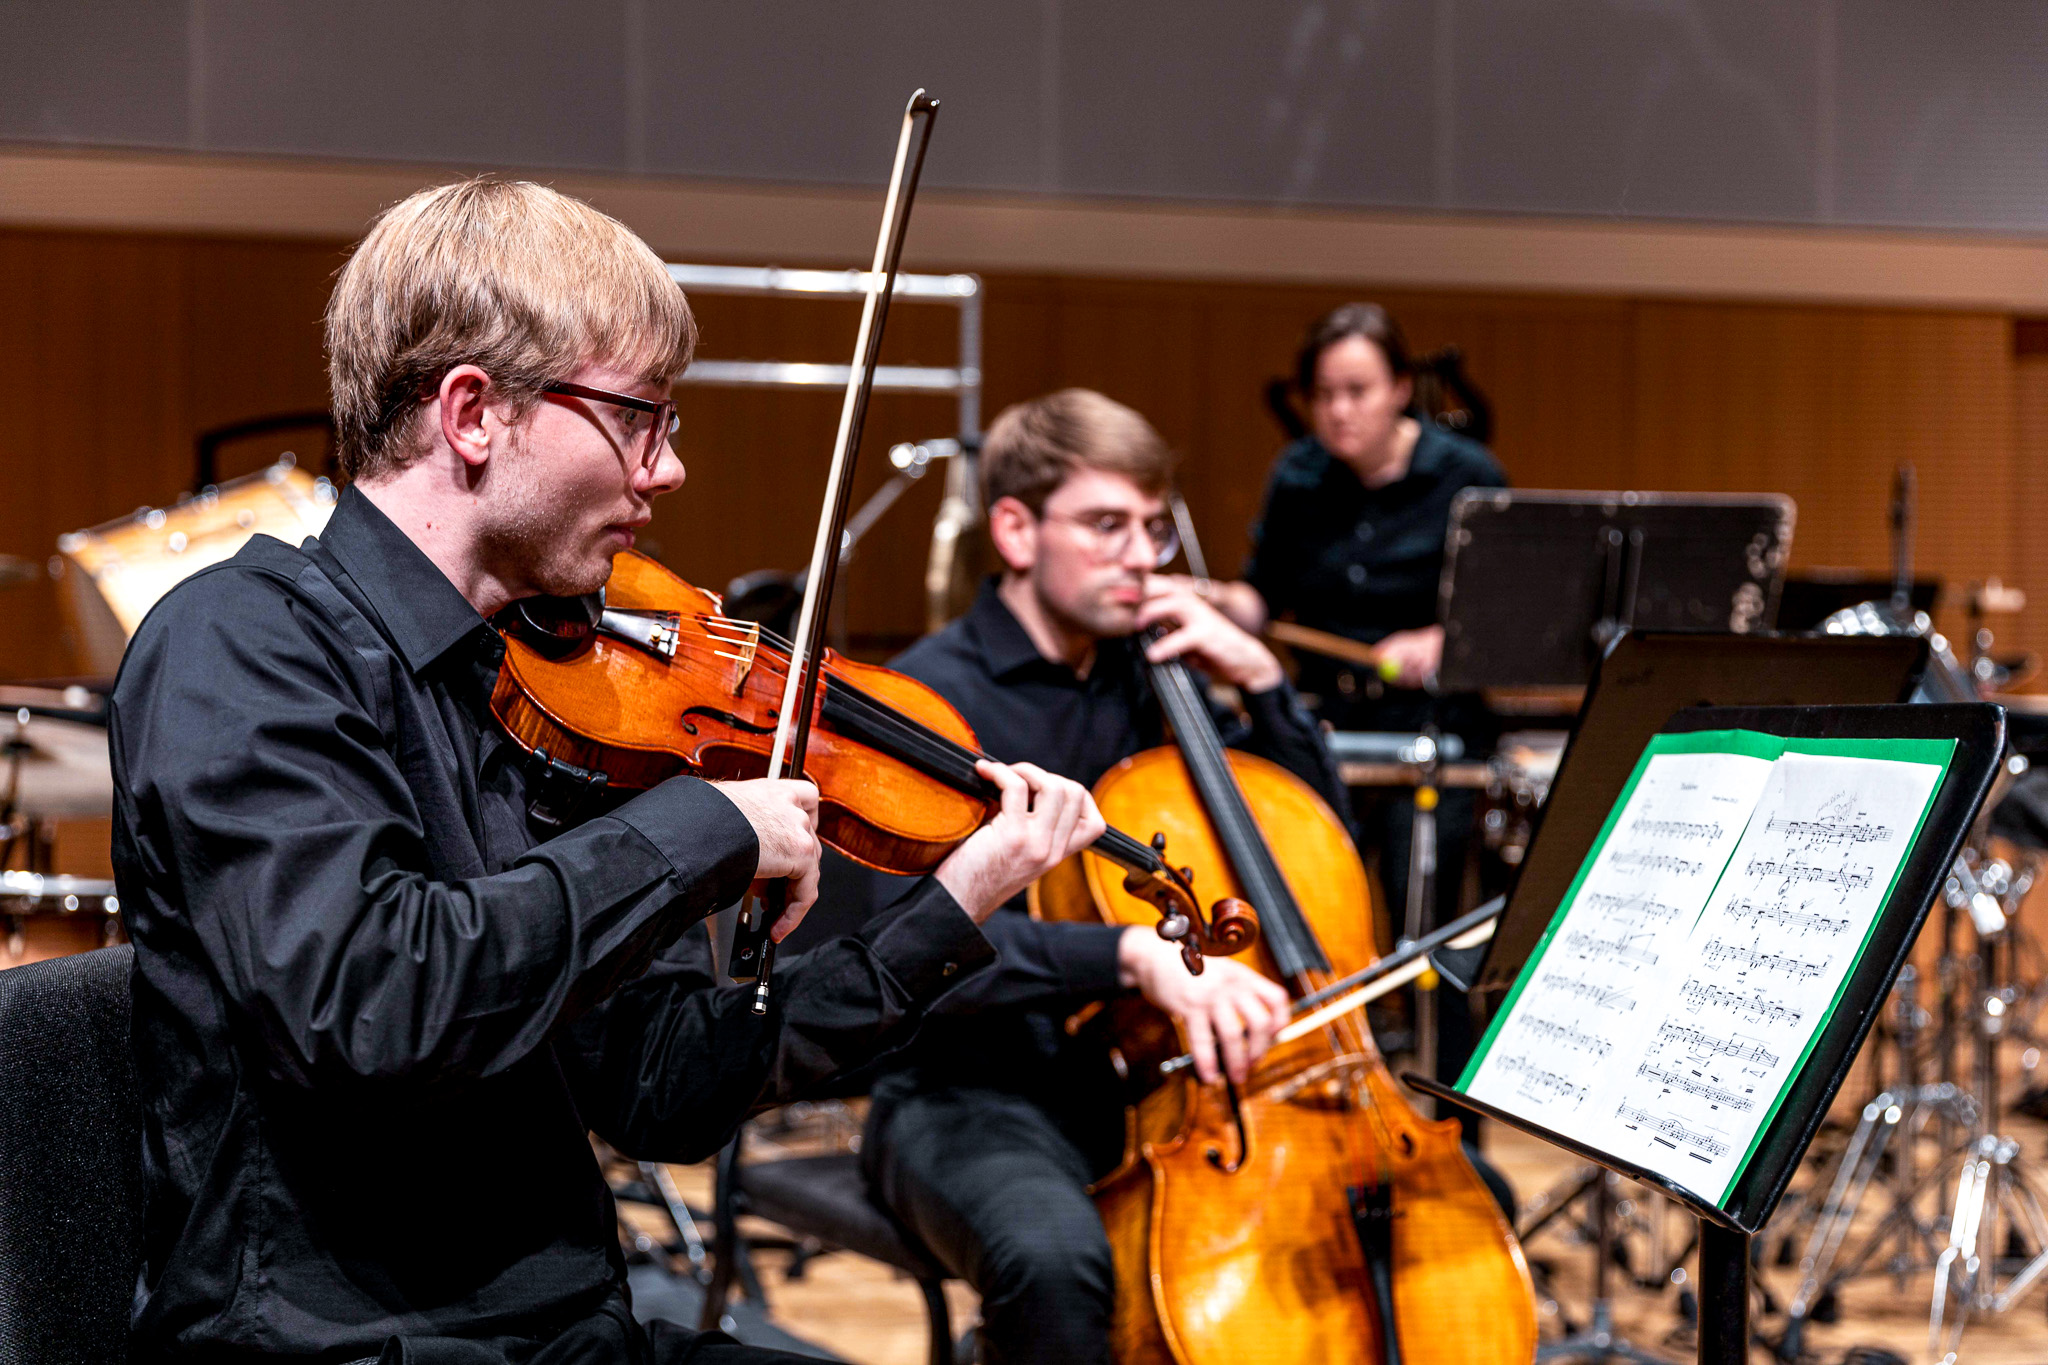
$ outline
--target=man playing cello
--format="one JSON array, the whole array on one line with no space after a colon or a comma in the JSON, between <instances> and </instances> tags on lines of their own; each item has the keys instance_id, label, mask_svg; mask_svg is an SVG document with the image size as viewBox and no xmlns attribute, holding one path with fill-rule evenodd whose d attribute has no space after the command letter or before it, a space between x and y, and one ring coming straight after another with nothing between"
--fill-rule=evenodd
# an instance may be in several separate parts
<instances>
[{"instance_id":1,"label":"man playing cello","mask_svg":"<svg viewBox=\"0 0 2048 1365\"><path fill-rule=\"evenodd\" d=\"M789 1359L631 1317L610 1197L587 1144L589 1129L645 1158L692 1161L722 1146L748 1110L900 1041L933 998L994 957L976 923L1104 827L1084 789L1026 766L983 768L1004 793L1000 814L861 932L792 961L764 1018L748 1011L749 991L713 988L702 918L760 878L792 883L785 931L812 901L817 881L816 791L807 783L669 781L553 838L528 818L537 783L487 705L504 645L487 621L522 597L592 593L683 470L670 446L672 383L688 362L696 331L683 296L646 245L590 207L532 184L472 181L419 193L383 214L342 271L327 315L330 375L347 488L322 536L295 548L264 538L170 592L136 633L109 709L116 785L115 864L136 958L134 1036L145 1121L145 1259L132 1327L135 1358L503 1365Z\"/></svg>"},{"instance_id":2,"label":"man playing cello","mask_svg":"<svg viewBox=\"0 0 2048 1365\"><path fill-rule=\"evenodd\" d=\"M1001 1362L1108 1362L1112 1303L1111 1252L1086 1187L1122 1153L1122 1099L1106 1055L1065 1035L1063 1019L1086 1003L1135 989L1182 1023L1203 1080L1242 1079L1288 1016L1288 997L1280 985L1225 957L1196 978L1150 929L1034 922L1018 899L984 926L1000 953L999 965L939 1001L933 1022L896 1055L875 1087L863 1157L878 1195L949 1268L981 1292L986 1359ZM1069 389L1004 411L984 438L981 471L991 539L1005 567L964 617L912 647L892 665L934 687L959 709L992 755L1029 759L1087 785L1128 755L1161 743L1163 727L1133 632L1158 623L1171 627L1151 657L1183 657L1240 690L1247 716L1231 737L1307 779L1337 811L1345 808L1332 761L1272 653L1186 587L1157 577L1178 543L1165 502L1173 457L1141 415L1095 392Z\"/></svg>"}]
</instances>

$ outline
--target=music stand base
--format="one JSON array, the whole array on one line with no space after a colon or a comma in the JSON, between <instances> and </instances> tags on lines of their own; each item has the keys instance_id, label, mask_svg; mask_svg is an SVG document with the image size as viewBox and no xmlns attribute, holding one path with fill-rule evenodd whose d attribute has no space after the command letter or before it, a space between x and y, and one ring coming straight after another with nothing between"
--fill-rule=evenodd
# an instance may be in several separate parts
<instances>
[{"instance_id":1,"label":"music stand base","mask_svg":"<svg viewBox=\"0 0 2048 1365\"><path fill-rule=\"evenodd\" d=\"M1673 1365L1669 1358L1647 1352L1616 1336L1613 1329L1611 1302L1603 1298L1591 1303L1591 1322L1585 1330L1538 1348L1536 1359L1543 1362L1570 1360L1596 1362L1615 1360L1634 1362L1638 1365Z\"/></svg>"}]
</instances>

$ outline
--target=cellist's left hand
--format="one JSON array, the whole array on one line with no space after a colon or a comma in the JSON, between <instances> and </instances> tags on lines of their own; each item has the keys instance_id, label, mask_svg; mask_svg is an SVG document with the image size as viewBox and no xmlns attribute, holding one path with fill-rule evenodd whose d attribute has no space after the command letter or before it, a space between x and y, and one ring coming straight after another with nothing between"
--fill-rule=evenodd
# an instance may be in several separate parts
<instances>
[{"instance_id":1,"label":"cellist's left hand","mask_svg":"<svg viewBox=\"0 0 2048 1365\"><path fill-rule=\"evenodd\" d=\"M1290 999L1280 984L1225 956L1208 958L1201 976L1188 973L1178 946L1163 940L1150 928L1133 927L1126 930L1119 942L1119 973L1123 986L1138 988L1149 1002L1166 1012L1181 1025L1200 1080L1213 1084L1226 1074L1240 1085L1289 1018Z\"/></svg>"},{"instance_id":2,"label":"cellist's left hand","mask_svg":"<svg viewBox=\"0 0 2048 1365\"><path fill-rule=\"evenodd\" d=\"M1262 693L1280 685L1285 675L1277 657L1256 637L1247 632L1195 591L1196 580L1154 574L1147 578L1138 616L1140 630L1163 622L1171 631L1147 650L1147 657L1155 663L1182 657L1248 693Z\"/></svg>"}]
</instances>

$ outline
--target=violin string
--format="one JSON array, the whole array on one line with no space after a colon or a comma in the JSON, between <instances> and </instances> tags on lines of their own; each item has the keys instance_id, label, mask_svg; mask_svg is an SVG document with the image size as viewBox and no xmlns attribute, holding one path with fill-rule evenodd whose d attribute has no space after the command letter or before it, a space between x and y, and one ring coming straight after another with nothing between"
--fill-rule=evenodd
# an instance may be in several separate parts
<instances>
[{"instance_id":1,"label":"violin string","mask_svg":"<svg viewBox=\"0 0 2048 1365\"><path fill-rule=\"evenodd\" d=\"M973 764L988 757L906 716L844 679L833 676L828 665L827 676L831 682L823 697L827 707L844 706L910 761L921 760L958 783L978 783L982 781ZM786 677L788 641L765 627L731 618L705 616L698 618L709 624L742 628L770 648L765 657L757 653L752 661L772 678ZM1147 844L1119 830L1110 829L1097 842L1098 850L1122 864L1150 871L1163 866L1154 850Z\"/></svg>"}]
</instances>

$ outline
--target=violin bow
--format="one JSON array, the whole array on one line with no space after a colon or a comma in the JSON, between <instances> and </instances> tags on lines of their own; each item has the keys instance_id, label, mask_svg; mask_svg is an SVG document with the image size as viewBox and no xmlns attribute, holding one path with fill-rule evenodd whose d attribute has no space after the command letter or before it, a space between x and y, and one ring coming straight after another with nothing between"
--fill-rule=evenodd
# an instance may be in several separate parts
<instances>
[{"instance_id":1,"label":"violin bow","mask_svg":"<svg viewBox=\"0 0 2048 1365\"><path fill-rule=\"evenodd\" d=\"M850 507L853 472L878 365L881 342L900 264L907 227L938 104L919 88L905 107L872 268L870 273L820 515L766 777L802 777L819 682L824 630L840 559L839 550ZM769 933L786 906L787 881L777 881L744 900L728 952L728 975L738 983L754 982L753 1013L766 1014L776 945Z\"/></svg>"}]
</instances>

